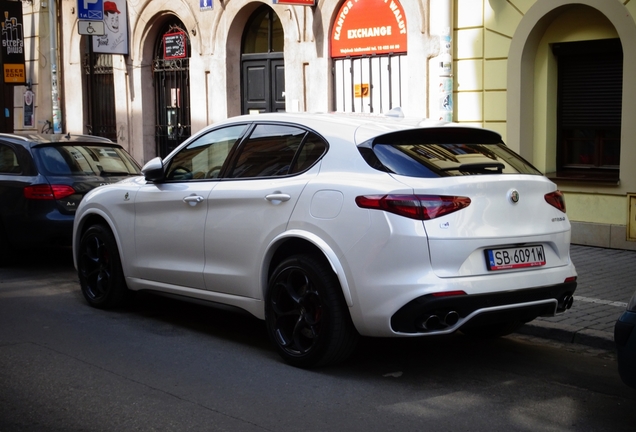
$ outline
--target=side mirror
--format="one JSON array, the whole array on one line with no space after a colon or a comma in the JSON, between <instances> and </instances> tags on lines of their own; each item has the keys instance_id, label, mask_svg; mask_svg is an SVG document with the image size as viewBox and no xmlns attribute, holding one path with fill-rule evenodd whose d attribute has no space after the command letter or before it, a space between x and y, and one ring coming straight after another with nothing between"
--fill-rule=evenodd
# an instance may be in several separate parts
<instances>
[{"instance_id":1,"label":"side mirror","mask_svg":"<svg viewBox=\"0 0 636 432\"><path fill-rule=\"evenodd\" d=\"M159 157L155 157L144 165L141 170L142 173L147 181L153 182L162 181L165 175L164 171L163 160Z\"/></svg>"}]
</instances>

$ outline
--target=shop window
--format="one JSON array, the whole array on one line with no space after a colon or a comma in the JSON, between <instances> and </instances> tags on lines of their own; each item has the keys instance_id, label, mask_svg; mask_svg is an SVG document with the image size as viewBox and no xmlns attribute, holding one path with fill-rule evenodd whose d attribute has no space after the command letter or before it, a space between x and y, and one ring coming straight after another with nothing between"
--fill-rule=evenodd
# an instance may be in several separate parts
<instances>
[{"instance_id":1,"label":"shop window","mask_svg":"<svg viewBox=\"0 0 636 432\"><path fill-rule=\"evenodd\" d=\"M602 40L562 43L554 44L552 48L558 62L557 125L557 178L605 181L617 181L619 177L621 136L623 62L622 47L619 39Z\"/></svg>"},{"instance_id":2,"label":"shop window","mask_svg":"<svg viewBox=\"0 0 636 432\"><path fill-rule=\"evenodd\" d=\"M384 113L393 108L402 106L402 88L403 64L407 56L401 55L375 55L349 58L334 59L334 91L335 111L344 112L379 113Z\"/></svg>"},{"instance_id":3,"label":"shop window","mask_svg":"<svg viewBox=\"0 0 636 432\"><path fill-rule=\"evenodd\" d=\"M331 30L330 53L332 60L334 110L342 112L385 113L394 108L402 106L404 74L407 70L406 63L408 46L406 14L399 0L386 1L380 0L356 0L356 2L342 1Z\"/></svg>"}]
</instances>

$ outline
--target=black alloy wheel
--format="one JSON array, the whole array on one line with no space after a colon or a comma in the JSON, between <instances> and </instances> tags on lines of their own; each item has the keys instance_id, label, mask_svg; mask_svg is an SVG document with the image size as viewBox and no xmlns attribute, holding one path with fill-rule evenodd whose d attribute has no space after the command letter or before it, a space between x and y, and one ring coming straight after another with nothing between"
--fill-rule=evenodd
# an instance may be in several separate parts
<instances>
[{"instance_id":1,"label":"black alloy wheel","mask_svg":"<svg viewBox=\"0 0 636 432\"><path fill-rule=\"evenodd\" d=\"M284 360L293 366L302 367L311 367L332 364L345 360L353 351L359 336L353 325L336 276L326 262L309 255L298 255L289 258L280 263L271 277L266 298L266 322L269 335Z\"/></svg>"},{"instance_id":2,"label":"black alloy wheel","mask_svg":"<svg viewBox=\"0 0 636 432\"><path fill-rule=\"evenodd\" d=\"M128 291L126 286L117 245L113 235L109 228L98 224L90 227L84 234L81 239L78 255L78 272L82 293L89 304L94 307L102 309L112 308L120 305L124 300Z\"/></svg>"}]
</instances>

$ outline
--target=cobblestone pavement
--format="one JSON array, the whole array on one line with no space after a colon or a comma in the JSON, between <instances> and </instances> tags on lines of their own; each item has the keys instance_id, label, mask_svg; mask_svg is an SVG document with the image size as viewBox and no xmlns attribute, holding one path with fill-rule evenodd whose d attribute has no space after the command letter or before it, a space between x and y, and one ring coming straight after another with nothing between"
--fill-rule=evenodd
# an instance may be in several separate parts
<instances>
[{"instance_id":1,"label":"cobblestone pavement","mask_svg":"<svg viewBox=\"0 0 636 432\"><path fill-rule=\"evenodd\" d=\"M621 250L571 245L571 257L576 267L578 275L578 284L572 308L560 316L545 318L539 318L523 326L517 333L527 334L567 342L577 343L603 349L614 349L613 332L615 322L625 309L627 303L636 290L632 270L636 270L636 252Z\"/></svg>"}]
</instances>

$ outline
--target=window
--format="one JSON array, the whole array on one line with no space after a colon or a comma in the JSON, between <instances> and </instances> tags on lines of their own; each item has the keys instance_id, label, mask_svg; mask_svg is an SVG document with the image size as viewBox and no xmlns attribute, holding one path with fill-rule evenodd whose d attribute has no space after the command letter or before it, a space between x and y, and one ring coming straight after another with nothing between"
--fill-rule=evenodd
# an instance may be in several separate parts
<instances>
[{"instance_id":1,"label":"window","mask_svg":"<svg viewBox=\"0 0 636 432\"><path fill-rule=\"evenodd\" d=\"M117 141L117 131L115 101L113 66L112 54L104 54L94 53L92 43L88 37L86 45L88 50L85 54L83 65L85 74L86 84L85 103L87 107L87 126L88 132L92 135L109 138L113 141Z\"/></svg>"},{"instance_id":2,"label":"window","mask_svg":"<svg viewBox=\"0 0 636 432\"><path fill-rule=\"evenodd\" d=\"M246 178L279 176L302 172L312 166L322 155L326 148L324 141L317 136L302 129L290 126L260 124L256 126L249 138L241 147L234 167L229 177L236 178Z\"/></svg>"},{"instance_id":3,"label":"window","mask_svg":"<svg viewBox=\"0 0 636 432\"><path fill-rule=\"evenodd\" d=\"M403 65L406 55L391 55L390 54L337 59L333 59L334 87L334 95L335 111L342 112L386 113L393 108L402 106L402 89L403 75L407 69Z\"/></svg>"},{"instance_id":4,"label":"window","mask_svg":"<svg viewBox=\"0 0 636 432\"><path fill-rule=\"evenodd\" d=\"M100 145L66 145L62 146L49 146L37 147L36 156L44 172L50 175L92 176L97 175L105 176L112 175L136 175L140 173L139 168L129 155L120 148Z\"/></svg>"},{"instance_id":5,"label":"window","mask_svg":"<svg viewBox=\"0 0 636 432\"><path fill-rule=\"evenodd\" d=\"M223 166L236 141L242 137L249 125L238 125L214 130L198 138L174 156L170 162L166 178L170 180L212 179L220 176Z\"/></svg>"},{"instance_id":6,"label":"window","mask_svg":"<svg viewBox=\"0 0 636 432\"><path fill-rule=\"evenodd\" d=\"M451 176L498 174L521 174L540 175L539 171L503 144L498 134L484 130L441 128L424 129L394 133L379 137L370 142L361 144L359 148L361 154L370 166L379 170L411 177L432 178Z\"/></svg>"},{"instance_id":7,"label":"window","mask_svg":"<svg viewBox=\"0 0 636 432\"><path fill-rule=\"evenodd\" d=\"M22 171L17 159L15 152L9 147L4 145L0 145L0 174L18 174Z\"/></svg>"},{"instance_id":8,"label":"window","mask_svg":"<svg viewBox=\"0 0 636 432\"><path fill-rule=\"evenodd\" d=\"M619 39L602 40L562 43L554 44L552 48L558 62L557 129L557 177L576 179L617 181L619 177L621 135L623 62L622 47Z\"/></svg>"}]
</instances>

